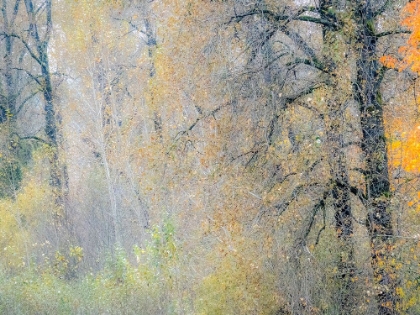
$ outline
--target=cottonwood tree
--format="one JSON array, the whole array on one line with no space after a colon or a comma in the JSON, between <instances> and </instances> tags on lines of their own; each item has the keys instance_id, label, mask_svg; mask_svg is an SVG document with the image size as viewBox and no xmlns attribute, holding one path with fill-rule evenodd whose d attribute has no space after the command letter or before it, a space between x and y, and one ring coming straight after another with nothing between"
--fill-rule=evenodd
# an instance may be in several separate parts
<instances>
[{"instance_id":1,"label":"cottonwood tree","mask_svg":"<svg viewBox=\"0 0 420 315\"><path fill-rule=\"evenodd\" d=\"M398 280L391 256L393 249L394 235L390 203L392 195L390 184L384 122L381 84L386 70L378 62L384 48L381 41L388 36L398 36L401 30L385 29L389 24L390 12L396 12L397 6L386 1L349 2L321 1L315 6L277 4L267 1L244 4L233 2L234 11L229 22L248 30L247 44L252 68L247 71L250 80L259 72L265 74L263 86L272 94L270 101L274 108L272 117L266 125L267 141L257 142L251 150L242 154L250 156L246 164L257 158L275 143L274 139L284 132L282 122L283 112L289 108L299 106L307 109L320 123L322 134L317 140L328 152L325 156L319 155L302 170L284 174L283 178L298 178L300 174L314 173L328 163L329 174L322 172L327 180L295 184L289 197L277 197L278 202L272 207L280 213L284 211L297 196L304 194L313 194L312 207L310 214L298 243L302 246L315 217L329 200L334 211L336 233L339 243L338 280L341 285L338 300L338 311L345 315L355 311L355 268L353 242L354 234L354 207L363 206L365 210L367 231L370 237L371 261L376 298L379 314L397 314L398 297L396 290ZM297 137L292 125L288 132L288 139L294 151L308 147L301 137ZM350 157L356 154L363 162L351 169ZM269 70L275 71L275 82L270 82ZM315 31L309 32L298 31L305 27Z\"/></svg>"}]
</instances>

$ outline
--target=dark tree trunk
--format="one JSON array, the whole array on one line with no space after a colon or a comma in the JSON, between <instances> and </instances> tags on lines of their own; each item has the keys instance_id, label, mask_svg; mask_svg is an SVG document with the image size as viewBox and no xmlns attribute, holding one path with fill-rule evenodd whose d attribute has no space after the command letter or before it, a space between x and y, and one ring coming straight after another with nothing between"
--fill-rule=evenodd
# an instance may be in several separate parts
<instances>
[{"instance_id":1,"label":"dark tree trunk","mask_svg":"<svg viewBox=\"0 0 420 315\"><path fill-rule=\"evenodd\" d=\"M48 141L51 146L52 151L50 159L51 173L50 184L56 191L57 203L61 206L63 205L65 192L67 191L67 176L62 168L59 159L58 149L59 145L59 135L58 124L54 106L53 90L48 54L48 45L52 30L52 5L51 0L46 0L45 7L45 33L42 40L38 31L37 18L32 0L25 0L26 9L29 20L29 25L30 35L35 44L38 55L38 62L41 69L41 87L45 103L44 109L45 113L45 131Z\"/></svg>"},{"instance_id":2,"label":"dark tree trunk","mask_svg":"<svg viewBox=\"0 0 420 315\"><path fill-rule=\"evenodd\" d=\"M71 236L73 233L73 227L70 216L67 212L66 206L68 193L68 174L64 162L60 160L59 150L62 143L62 136L58 126L60 122L57 117L55 110L55 102L53 90L52 77L50 70L48 54L48 46L52 31L52 0L46 0L42 11L44 15L44 20L40 17L37 8L35 8L32 0L25 0L25 5L29 23L29 35L34 47L36 48L36 53L31 53L32 58L37 62L40 67L40 78L37 82L40 86L44 98L45 128L45 132L50 148L49 162L50 164L50 182L54 195L56 208L55 213L55 219L56 229L63 227ZM39 33L38 26L39 21L43 21L42 31L42 35Z\"/></svg>"},{"instance_id":3,"label":"dark tree trunk","mask_svg":"<svg viewBox=\"0 0 420 315\"><path fill-rule=\"evenodd\" d=\"M53 91L49 66L48 51L48 45L52 29L51 2L50 0L46 0L46 31L43 39L40 38L38 31L38 27L36 22L37 18L34 9L32 0L25 0L25 3L30 25L29 24L30 35L34 42L35 43L38 55L38 62L41 68L42 86L41 86L45 102L46 125L45 130L48 140L52 146L57 146L57 125L53 101Z\"/></svg>"},{"instance_id":4,"label":"dark tree trunk","mask_svg":"<svg viewBox=\"0 0 420 315\"><path fill-rule=\"evenodd\" d=\"M383 115L380 92L380 85L382 76L376 54L377 50L377 37L375 33L375 12L370 1L365 2L353 1L354 10L353 16L357 29L355 36L355 51L357 58L357 77L354 86L354 96L360 107L362 136L362 143L361 147L365 157L365 180L367 200L367 218L366 223L370 237L371 247L371 264L374 275L374 284L377 289L376 296L379 311L379 315L393 315L399 313L397 309L398 295L396 294L397 276L391 262L391 254L393 247L393 236L392 219L390 207L390 184L388 170L388 164Z\"/></svg>"}]
</instances>

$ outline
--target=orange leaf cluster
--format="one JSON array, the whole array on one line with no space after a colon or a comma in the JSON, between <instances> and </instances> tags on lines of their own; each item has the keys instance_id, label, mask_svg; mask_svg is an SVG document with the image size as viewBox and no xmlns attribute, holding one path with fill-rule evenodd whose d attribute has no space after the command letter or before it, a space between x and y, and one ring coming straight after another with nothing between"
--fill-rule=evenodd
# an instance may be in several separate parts
<instances>
[{"instance_id":1,"label":"orange leaf cluster","mask_svg":"<svg viewBox=\"0 0 420 315\"><path fill-rule=\"evenodd\" d=\"M400 113L403 120L387 117L387 123L392 134L397 135L398 140L392 141L390 145L390 154L392 162L392 166L397 167L401 167L406 171L417 173L420 172L420 127L416 122L409 118L413 114L412 109L407 109L405 113ZM387 67L400 70L409 69L420 74L420 0L415 0L407 4L403 10L403 17L401 25L409 29L411 33L405 45L400 47L398 51L402 58L398 59L392 56L386 55L381 57L379 61Z\"/></svg>"},{"instance_id":2,"label":"orange leaf cluster","mask_svg":"<svg viewBox=\"0 0 420 315\"><path fill-rule=\"evenodd\" d=\"M409 132L407 140L403 149L402 162L402 166L405 170L416 173L420 172L420 126L416 127Z\"/></svg>"},{"instance_id":3,"label":"orange leaf cluster","mask_svg":"<svg viewBox=\"0 0 420 315\"><path fill-rule=\"evenodd\" d=\"M387 67L396 69L403 70L408 68L415 72L420 73L420 50L418 49L420 45L420 0L416 0L411 2L410 2L404 7L403 12L404 17L401 23L401 25L409 29L411 32L406 45L400 47L398 51L402 58L403 59L398 59L392 56L387 55L380 57L380 62Z\"/></svg>"}]
</instances>

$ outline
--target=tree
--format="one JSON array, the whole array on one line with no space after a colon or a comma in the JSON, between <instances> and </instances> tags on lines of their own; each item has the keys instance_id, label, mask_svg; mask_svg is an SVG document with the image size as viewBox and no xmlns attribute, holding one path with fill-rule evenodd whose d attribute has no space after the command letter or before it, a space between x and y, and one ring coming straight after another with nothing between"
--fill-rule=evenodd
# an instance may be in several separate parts
<instances>
[{"instance_id":1,"label":"tree","mask_svg":"<svg viewBox=\"0 0 420 315\"><path fill-rule=\"evenodd\" d=\"M130 253L132 246L144 244L151 226L149 215L149 202L142 187L148 177L143 175L143 170L148 167L140 152L148 146L154 125L149 119L150 111L144 104L148 81L150 77L150 55L145 53L146 48L152 50L144 40L145 36L144 31L148 27L143 15L147 6L140 3L130 5L120 2L80 1L78 2L64 2L57 4L55 13L59 21L57 25L61 35L54 43L54 58L61 61L62 71L68 74L68 78L59 91L64 101L62 112L65 123L62 130L68 142L68 162L71 199L72 216L85 223L75 228L76 241L89 253L89 264L95 265L95 261L106 251L116 254L116 247L125 248ZM81 53L87 57L82 60L78 60ZM78 21L77 25L72 25L73 21Z\"/></svg>"},{"instance_id":2,"label":"tree","mask_svg":"<svg viewBox=\"0 0 420 315\"><path fill-rule=\"evenodd\" d=\"M394 237L390 204L391 193L383 116L383 102L381 96L381 85L385 71L378 62L381 55L381 39L401 32L392 30L382 30L377 21L392 7L387 1L353 2L346 4L330 1L322 1L319 6L283 6L268 2L251 5L251 9L236 4L231 22L253 25L252 19L262 24L258 37L250 38L249 45L251 60L256 60L257 52L262 54L277 41L293 45L294 49L284 49L265 55L260 72L275 67L275 63L281 64L276 70L279 78L281 71L286 71L282 82L267 87L274 91L274 95L281 95L275 101L277 110L267 128L267 134L274 137L282 111L291 106L301 106L316 112L317 117L324 122L325 141L329 149L330 179L320 184L324 188L318 190L318 196L313 202L314 210L326 204L326 198L331 196L335 214L337 237L342 244L338 267L343 290L339 302L342 314L351 314L354 305L353 296L354 267L352 243L353 233L353 218L352 209L355 205L349 196L353 193L366 210L366 225L371 241L371 265L373 270L379 314L398 314L397 277L391 259ZM296 25L312 25L322 33L322 44L316 41L312 42L306 34L296 31ZM354 168L359 174L349 171L349 148L360 152L363 157L363 167ZM307 97L318 93L322 88L325 101L312 104ZM296 185L295 193L308 193L308 184ZM349 107L356 114L357 122L348 118ZM260 147L254 150L254 157L267 150ZM320 163L308 166L307 171L313 172ZM359 186L353 179L363 177L363 185ZM287 86L286 79L296 82L294 87ZM293 144L296 138L291 131L289 138ZM310 212L314 216L319 212L315 210ZM308 83L303 83L303 76ZM311 74L315 79L310 80ZM283 201L280 205L288 204Z\"/></svg>"},{"instance_id":3,"label":"tree","mask_svg":"<svg viewBox=\"0 0 420 315\"><path fill-rule=\"evenodd\" d=\"M52 2L48 0L36 4L31 0L24 1L25 11L24 15L21 1L16 1L13 7L10 20L8 16L9 9L6 1L3 1L3 16L5 28L2 34L6 43L6 70L5 74L8 97L7 98L7 106L9 114L15 121L19 112L33 96L41 92L44 100L45 128L46 141L39 137L31 135L29 138L49 144L51 151L50 165L51 169L51 186L56 191L57 205L62 206L66 187L66 179L65 168L61 166L58 152L58 148L61 141L58 126L53 89L52 76L49 63L48 47L52 32ZM24 83L23 87L38 87L25 98L21 104L16 104L18 92L13 93L12 88L17 82L17 78L22 78L21 71L30 79L30 83ZM13 49L13 45L20 47L20 55ZM13 72L19 74L13 83ZM28 32L23 28L27 27ZM19 18L17 25L17 16Z\"/></svg>"},{"instance_id":4,"label":"tree","mask_svg":"<svg viewBox=\"0 0 420 315\"><path fill-rule=\"evenodd\" d=\"M29 124L24 114L25 110L32 105L33 100L37 93L31 77L25 72L24 68L26 64L25 55L26 50L24 46L18 39L10 35L18 30L23 19L22 15L20 1L16 1L13 5L3 0L1 9L2 11L2 28L0 32L1 39L4 44L2 52L4 55L1 66L1 73L2 81L0 85L0 93L1 97L0 106L0 123L2 126L2 138L1 183L0 194L2 197L13 196L20 185L22 177L22 169L30 161L31 142L32 138L28 126L35 125L36 123Z\"/></svg>"}]
</instances>

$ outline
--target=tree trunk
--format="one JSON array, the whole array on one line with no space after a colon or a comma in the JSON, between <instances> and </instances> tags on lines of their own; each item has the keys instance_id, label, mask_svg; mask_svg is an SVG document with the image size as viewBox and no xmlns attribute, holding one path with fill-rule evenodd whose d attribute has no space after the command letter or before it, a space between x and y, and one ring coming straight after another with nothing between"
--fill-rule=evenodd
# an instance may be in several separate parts
<instances>
[{"instance_id":1,"label":"tree trunk","mask_svg":"<svg viewBox=\"0 0 420 315\"><path fill-rule=\"evenodd\" d=\"M41 38L38 29L38 21L42 19L37 14L37 9L35 8L32 0L25 0L25 5L29 23L29 34L36 48L37 56L31 52L32 58L40 65L40 81L38 79L45 103L44 107L45 119L45 132L50 148L49 160L50 168L50 185L54 194L55 210L55 219L56 229L60 229L63 225L66 231L72 236L73 230L69 215L66 211L66 201L68 194L68 178L67 169L64 164L60 159L59 149L62 144L62 136L58 126L59 124L55 110L55 102L53 92L52 76L50 70L48 52L48 46L52 31L52 0L45 0L44 15L45 13L45 25L42 26L43 33Z\"/></svg>"},{"instance_id":2,"label":"tree trunk","mask_svg":"<svg viewBox=\"0 0 420 315\"><path fill-rule=\"evenodd\" d=\"M13 82L12 68L13 68L12 56L13 48L13 42L14 38L11 36L4 36L5 43L6 53L4 57L5 66L5 70L4 74L6 86L6 108L7 114L10 118L9 120L15 121L16 117L16 91L15 86ZM3 18L3 24L5 34L10 34L10 26L8 14L7 1L3 0L2 10Z\"/></svg>"},{"instance_id":3,"label":"tree trunk","mask_svg":"<svg viewBox=\"0 0 420 315\"><path fill-rule=\"evenodd\" d=\"M354 22L357 26L355 47L357 72L357 77L353 87L355 99L359 103L361 119L362 139L361 147L365 157L365 180L367 200L367 218L366 223L370 237L371 249L371 264L373 271L379 315L394 315L399 313L397 309L398 296L396 292L397 276L391 262L391 255L393 247L393 232L391 211L389 207L390 191L390 186L388 170L388 164L383 115L380 92L380 85L382 77L376 55L377 41L374 28L375 13L370 2L353 1L354 10L353 15Z\"/></svg>"},{"instance_id":4,"label":"tree trunk","mask_svg":"<svg viewBox=\"0 0 420 315\"><path fill-rule=\"evenodd\" d=\"M52 5L51 0L47 0L45 5L46 17L45 34L42 40L38 32L37 17L34 8L32 0L25 0L26 9L30 25L29 24L30 35L36 46L38 57L38 62L41 69L41 86L45 104L44 108L45 114L45 131L47 138L52 150L50 158L51 175L50 178L50 185L54 188L58 205L63 206L64 198L67 188L67 177L63 168L61 168L58 150L59 148L59 135L58 124L54 106L53 90L48 54L48 45L52 29Z\"/></svg>"},{"instance_id":5,"label":"tree trunk","mask_svg":"<svg viewBox=\"0 0 420 315\"><path fill-rule=\"evenodd\" d=\"M327 132L330 149L331 178L334 184L331 192L333 199L333 203L336 233L338 241L338 248L337 277L339 289L337 298L338 300L339 314L348 315L353 313L355 305L357 305L355 282L355 271L353 235L354 231L353 226L350 185L347 167L347 158L344 150L343 127L345 123L344 113L345 109L343 105L346 101L348 95L337 95L334 91L340 90L337 78L331 76L331 83L333 92L329 101L329 110ZM326 25L322 25L325 63L331 69L336 69L336 65L332 57L335 52L331 52L331 48L335 46L336 30ZM329 13L334 3L330 0L324 0L320 2L320 15L323 20L333 19Z\"/></svg>"}]
</instances>

